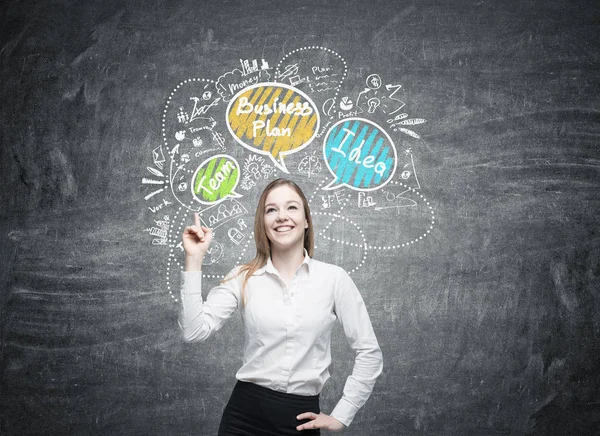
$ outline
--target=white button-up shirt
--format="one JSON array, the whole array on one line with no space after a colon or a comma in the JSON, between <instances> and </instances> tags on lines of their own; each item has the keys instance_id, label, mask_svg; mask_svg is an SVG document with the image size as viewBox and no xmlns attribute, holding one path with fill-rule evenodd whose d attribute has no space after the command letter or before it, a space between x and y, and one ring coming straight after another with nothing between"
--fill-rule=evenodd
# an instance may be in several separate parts
<instances>
[{"instance_id":1,"label":"white button-up shirt","mask_svg":"<svg viewBox=\"0 0 600 436\"><path fill-rule=\"evenodd\" d=\"M226 278L233 277L212 289L204 303L201 292L202 272L182 272L182 307L179 322L185 340L189 342L203 341L220 329L229 316L239 308L244 329L244 351L243 364L235 376L239 380L254 383L277 391L302 395L315 395L321 392L323 385L329 378L331 331L336 320L340 321L350 346L355 350L355 362L352 373L347 379L342 396L331 415L347 426L371 394L376 379L382 370L382 355L363 300L353 281L342 268L312 259L305 253L305 258L287 287L270 260L247 281L246 306L242 305L242 292L243 275L237 275L239 267L234 268Z\"/></svg>"}]
</instances>

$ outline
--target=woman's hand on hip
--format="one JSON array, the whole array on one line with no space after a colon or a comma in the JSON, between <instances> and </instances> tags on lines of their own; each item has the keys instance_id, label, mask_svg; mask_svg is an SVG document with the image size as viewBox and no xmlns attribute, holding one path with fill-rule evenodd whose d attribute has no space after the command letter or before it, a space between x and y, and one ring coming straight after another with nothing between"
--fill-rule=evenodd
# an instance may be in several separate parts
<instances>
[{"instance_id":1,"label":"woman's hand on hip","mask_svg":"<svg viewBox=\"0 0 600 436\"><path fill-rule=\"evenodd\" d=\"M298 420L306 419L310 419L312 421L297 426L297 430L302 431L302 430L317 429L325 429L331 431L342 431L346 426L335 418L326 414L322 413L317 414L312 412L307 412L299 415L297 417Z\"/></svg>"}]
</instances>

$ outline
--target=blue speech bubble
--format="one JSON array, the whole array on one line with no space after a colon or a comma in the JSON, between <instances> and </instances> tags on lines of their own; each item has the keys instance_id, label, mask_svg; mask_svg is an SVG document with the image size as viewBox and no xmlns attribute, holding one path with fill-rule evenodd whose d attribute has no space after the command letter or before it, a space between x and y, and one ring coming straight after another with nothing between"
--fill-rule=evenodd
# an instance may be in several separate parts
<instances>
[{"instance_id":1,"label":"blue speech bubble","mask_svg":"<svg viewBox=\"0 0 600 436\"><path fill-rule=\"evenodd\" d=\"M392 178L395 172L397 164L397 154L395 146L392 140L385 130L377 124L362 118L349 118L340 121L333 125L328 131L324 141L323 148L324 160L335 179L322 189L331 190L346 186L352 189L362 191L369 191L378 189L386 185Z\"/></svg>"}]
</instances>

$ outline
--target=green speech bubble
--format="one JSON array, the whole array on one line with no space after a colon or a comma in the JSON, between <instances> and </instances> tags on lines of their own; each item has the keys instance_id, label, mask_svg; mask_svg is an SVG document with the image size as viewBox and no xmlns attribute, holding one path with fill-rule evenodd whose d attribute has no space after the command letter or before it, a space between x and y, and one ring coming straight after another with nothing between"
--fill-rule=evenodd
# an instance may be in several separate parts
<instances>
[{"instance_id":1,"label":"green speech bubble","mask_svg":"<svg viewBox=\"0 0 600 436\"><path fill-rule=\"evenodd\" d=\"M224 200L228 197L235 198L239 198L242 196L234 191L240 181L240 167L237 161L233 157L223 154L219 154L211 157L200 164L193 175L192 192L195 199L201 203L209 205L218 203Z\"/></svg>"}]
</instances>

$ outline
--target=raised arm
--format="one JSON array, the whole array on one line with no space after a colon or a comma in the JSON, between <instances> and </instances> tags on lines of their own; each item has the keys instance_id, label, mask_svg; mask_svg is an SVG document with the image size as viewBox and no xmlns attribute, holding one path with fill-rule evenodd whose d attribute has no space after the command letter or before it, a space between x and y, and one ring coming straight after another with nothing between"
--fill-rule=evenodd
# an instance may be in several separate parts
<instances>
[{"instance_id":1,"label":"raised arm","mask_svg":"<svg viewBox=\"0 0 600 436\"><path fill-rule=\"evenodd\" d=\"M186 255L184 268L186 272L201 271L203 259L212 241L213 235L210 229L201 225L198 213L194 212L194 225L185 227L182 237L183 247Z\"/></svg>"},{"instance_id":2,"label":"raised arm","mask_svg":"<svg viewBox=\"0 0 600 436\"><path fill-rule=\"evenodd\" d=\"M211 290L205 302L202 297L202 263L213 236L211 230L201 225L197 212L195 214L195 225L186 227L182 236L184 250L186 255L184 271L181 276L182 283L181 290L181 297L182 305L179 317L179 323L185 342L197 342L206 340L211 334L219 330L227 319L237 309L240 293L237 279L231 279Z\"/></svg>"}]
</instances>

